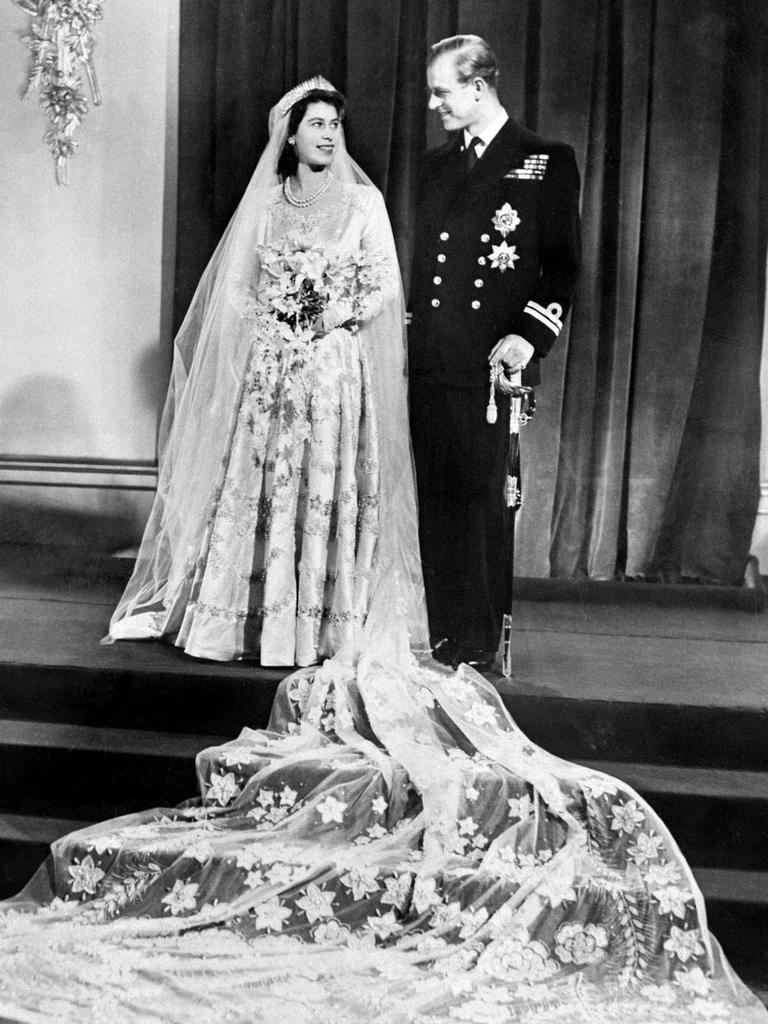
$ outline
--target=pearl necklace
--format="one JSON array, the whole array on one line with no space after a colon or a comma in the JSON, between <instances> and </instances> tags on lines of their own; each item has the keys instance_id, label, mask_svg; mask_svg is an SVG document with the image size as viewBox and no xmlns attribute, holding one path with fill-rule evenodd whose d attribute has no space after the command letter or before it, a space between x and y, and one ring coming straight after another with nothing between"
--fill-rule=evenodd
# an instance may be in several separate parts
<instances>
[{"instance_id":1,"label":"pearl necklace","mask_svg":"<svg viewBox=\"0 0 768 1024\"><path fill-rule=\"evenodd\" d=\"M326 178L322 185L310 196L306 198L298 198L292 193L289 182L289 178L287 176L283 183L283 191L285 198L290 205L300 208L305 208L315 203L329 187L333 178L333 173L329 170Z\"/></svg>"}]
</instances>

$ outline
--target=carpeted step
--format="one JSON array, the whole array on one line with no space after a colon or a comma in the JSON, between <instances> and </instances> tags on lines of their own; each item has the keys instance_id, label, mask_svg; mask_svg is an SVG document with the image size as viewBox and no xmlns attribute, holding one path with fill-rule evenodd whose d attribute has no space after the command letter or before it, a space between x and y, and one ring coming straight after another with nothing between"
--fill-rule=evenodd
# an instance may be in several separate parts
<instances>
[{"instance_id":1,"label":"carpeted step","mask_svg":"<svg viewBox=\"0 0 768 1024\"><path fill-rule=\"evenodd\" d=\"M761 871L768 867L765 850L765 837L768 833L768 773L618 762L582 762L622 779L646 798L655 811L669 827L689 862L697 868L720 869L725 867L748 872Z\"/></svg>"},{"instance_id":2,"label":"carpeted step","mask_svg":"<svg viewBox=\"0 0 768 1024\"><path fill-rule=\"evenodd\" d=\"M16 719L120 729L145 729L174 733L215 733L234 737L245 725L257 728L267 724L276 687L289 670L194 662L158 646L161 655L170 655L167 663L154 668L106 668L95 666L60 665L54 666L31 663L0 663L0 719Z\"/></svg>"},{"instance_id":3,"label":"carpeted step","mask_svg":"<svg viewBox=\"0 0 768 1024\"><path fill-rule=\"evenodd\" d=\"M518 691L509 686L503 686L501 692L505 705L521 729L539 746L567 760L591 760L686 766L728 770L761 771L766 765L765 751L768 734L768 707L703 706L650 701L574 699Z\"/></svg>"},{"instance_id":4,"label":"carpeted step","mask_svg":"<svg viewBox=\"0 0 768 1024\"><path fill-rule=\"evenodd\" d=\"M7 721L0 721L0 774L4 781L0 793L0 813L20 814L94 821L154 806L173 806L198 792L193 762L196 752L222 740L222 736L176 734L137 730L98 728L29 721Z\"/></svg>"},{"instance_id":5,"label":"carpeted step","mask_svg":"<svg viewBox=\"0 0 768 1024\"><path fill-rule=\"evenodd\" d=\"M160 666L148 669L61 666L0 662L0 719L32 720L121 729L153 730L172 733L236 735L244 725L259 729L267 723L275 690L289 670L192 662L173 652ZM768 707L708 706L622 699L593 700L545 693L497 679L504 703L521 728L536 743L567 760L620 760L633 763L707 766L715 769L757 771L765 767L765 745L768 734Z\"/></svg>"},{"instance_id":6,"label":"carpeted step","mask_svg":"<svg viewBox=\"0 0 768 1024\"><path fill-rule=\"evenodd\" d=\"M193 761L198 751L233 738L234 734L182 733L94 727L23 720L0 720L0 775L5 782L0 790L0 812L94 821L154 806L172 806L198 793ZM768 773L730 771L650 764L583 759L582 763L622 779L645 796L670 829L690 862L696 867L758 871L765 867L764 835L768 834Z\"/></svg>"},{"instance_id":7,"label":"carpeted step","mask_svg":"<svg viewBox=\"0 0 768 1024\"><path fill-rule=\"evenodd\" d=\"M757 982L762 989L761 998L765 997L765 981L768 971L768 872L696 869L694 873L706 897L709 928L716 937L733 966L747 983Z\"/></svg>"},{"instance_id":8,"label":"carpeted step","mask_svg":"<svg viewBox=\"0 0 768 1024\"><path fill-rule=\"evenodd\" d=\"M0 812L0 899L8 898L19 892L46 857L50 844L61 836L84 827L89 822L31 815L14 815Z\"/></svg>"}]
</instances>

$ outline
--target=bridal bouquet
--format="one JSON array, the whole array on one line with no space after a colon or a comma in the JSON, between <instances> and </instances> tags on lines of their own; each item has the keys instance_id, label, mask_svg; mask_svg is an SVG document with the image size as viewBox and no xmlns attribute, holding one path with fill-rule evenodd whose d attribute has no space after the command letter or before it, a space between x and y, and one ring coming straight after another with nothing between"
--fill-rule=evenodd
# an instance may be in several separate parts
<instances>
[{"instance_id":1,"label":"bridal bouquet","mask_svg":"<svg viewBox=\"0 0 768 1024\"><path fill-rule=\"evenodd\" d=\"M290 372L301 368L315 349L319 339L333 329L341 327L354 332L380 289L374 269L361 252L340 252L317 247L286 249L266 245L259 248L261 275L256 297L258 317L264 327L278 334L283 343L283 367Z\"/></svg>"}]
</instances>

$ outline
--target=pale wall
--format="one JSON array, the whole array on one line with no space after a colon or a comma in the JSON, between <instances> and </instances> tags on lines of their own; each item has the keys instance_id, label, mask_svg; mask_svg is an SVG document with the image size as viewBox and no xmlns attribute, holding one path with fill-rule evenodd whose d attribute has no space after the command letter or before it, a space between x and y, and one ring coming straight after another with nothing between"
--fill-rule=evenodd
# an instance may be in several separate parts
<instances>
[{"instance_id":1,"label":"pale wall","mask_svg":"<svg viewBox=\"0 0 768 1024\"><path fill-rule=\"evenodd\" d=\"M178 0L105 0L103 21L97 23L95 59L104 105L92 107L76 136L81 145L70 164L70 185L56 187L52 160L42 140L48 124L36 94L21 101L30 58L20 39L30 20L7 0L0 5L0 484L0 503L18 502L125 520L134 532L140 527L154 479L155 439L159 407L167 379L175 219L178 42Z\"/></svg>"}]
</instances>

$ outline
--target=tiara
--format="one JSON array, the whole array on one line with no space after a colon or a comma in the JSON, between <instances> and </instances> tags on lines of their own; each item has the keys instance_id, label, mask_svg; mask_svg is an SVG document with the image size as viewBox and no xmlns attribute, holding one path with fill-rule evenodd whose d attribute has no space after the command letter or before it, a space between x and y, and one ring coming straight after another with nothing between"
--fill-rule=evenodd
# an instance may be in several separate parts
<instances>
[{"instance_id":1,"label":"tiara","mask_svg":"<svg viewBox=\"0 0 768 1024\"><path fill-rule=\"evenodd\" d=\"M334 86L322 76L315 76L296 86L281 98L271 110L269 120L269 132L271 136L278 120L286 116L295 104L311 91L318 89L332 91L336 91Z\"/></svg>"}]
</instances>

